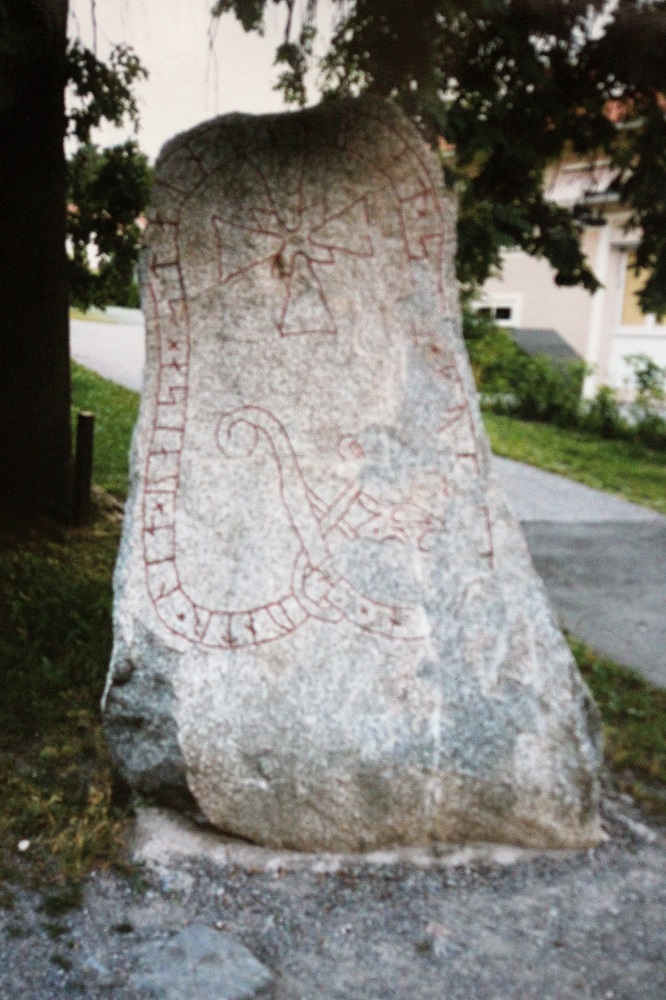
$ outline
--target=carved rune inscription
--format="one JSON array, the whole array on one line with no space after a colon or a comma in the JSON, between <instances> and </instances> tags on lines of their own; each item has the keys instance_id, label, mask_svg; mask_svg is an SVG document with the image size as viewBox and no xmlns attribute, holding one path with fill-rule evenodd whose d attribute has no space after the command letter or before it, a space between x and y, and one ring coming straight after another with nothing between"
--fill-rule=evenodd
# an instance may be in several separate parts
<instances>
[{"instance_id":1,"label":"carved rune inscription","mask_svg":"<svg viewBox=\"0 0 666 1000\"><path fill-rule=\"evenodd\" d=\"M319 267L333 264L335 252L358 257L372 257L373 249L368 230L367 204L365 199L356 200L318 222L321 213L314 214L313 207L306 204L301 174L297 191L286 199L282 209L277 208L271 189L262 176L270 210L251 209L248 221L238 221L213 214L212 220L219 249L218 273L221 284L232 281L252 268L265 267L286 280L286 290L277 325L280 336L317 333L336 334L336 324L317 273ZM238 237L248 233L259 239L263 252L253 258L252 247Z\"/></svg>"},{"instance_id":2,"label":"carved rune inscription","mask_svg":"<svg viewBox=\"0 0 666 1000\"><path fill-rule=\"evenodd\" d=\"M153 422L143 482L143 547L148 591L157 614L168 630L198 645L233 650L283 639L312 619L338 624L344 621L391 640L418 642L428 637L428 620L422 605L380 600L353 583L334 557L347 545L362 541L396 546L427 555L435 538L447 530L445 507L436 514L419 503L381 499L355 476L340 484L340 476L330 477L336 491L326 501L309 483L287 427L276 414L270 398L256 396L216 416L210 425L220 463L245 463L266 454L277 486L282 514L298 542L288 574L290 586L263 603L238 609L196 597L179 567L177 529L192 366L192 324L188 287L182 259L182 232L189 205L214 171L198 148L188 147L188 162L177 185L169 181L168 211L160 207L150 221L154 237L149 259L152 317L159 354ZM208 222L217 254L217 284L231 287L252 272L253 281L273 281L281 298L274 327L277 340L302 335L325 339L339 333L340 317L327 294L322 274L340 259L370 260L375 256L370 194L352 197L331 209L326 200L311 194L302 168L296 183L281 190L247 154L263 197L243 214L213 207ZM405 273L426 257L437 276L437 294L442 301L441 263L443 241L442 204L427 165L405 135L392 131L394 153L383 162L365 162L362 151L351 148L346 153L367 176L367 185L382 185L393 203ZM446 382L448 404L435 433L457 442L451 477L442 479L439 491L445 499L454 493L456 476L480 476L478 441L461 374L452 355L435 369ZM362 464L366 453L358 434L340 433L329 461ZM478 510L480 544L475 555L493 564L492 533L486 506ZM404 338L438 353L438 334L414 323ZM378 119L369 125L390 131L394 128Z\"/></svg>"}]
</instances>

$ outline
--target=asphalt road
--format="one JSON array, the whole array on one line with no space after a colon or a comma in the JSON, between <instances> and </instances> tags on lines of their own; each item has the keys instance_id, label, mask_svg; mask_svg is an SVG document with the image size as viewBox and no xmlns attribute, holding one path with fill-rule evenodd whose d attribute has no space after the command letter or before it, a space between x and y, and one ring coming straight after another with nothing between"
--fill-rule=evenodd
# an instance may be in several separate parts
<instances>
[{"instance_id":1,"label":"asphalt road","mask_svg":"<svg viewBox=\"0 0 666 1000\"><path fill-rule=\"evenodd\" d=\"M497 475L523 527L534 563L544 581L564 627L599 652L627 666L633 667L654 684L666 688L666 518L651 510L532 467L496 457Z\"/></svg>"},{"instance_id":2,"label":"asphalt road","mask_svg":"<svg viewBox=\"0 0 666 1000\"><path fill-rule=\"evenodd\" d=\"M142 316L139 310L125 310L126 322L109 323L74 320L70 321L70 347L72 357L81 364L97 372L108 379L136 391L141 391L145 354L144 331Z\"/></svg>"},{"instance_id":3,"label":"asphalt road","mask_svg":"<svg viewBox=\"0 0 666 1000\"><path fill-rule=\"evenodd\" d=\"M555 475L506 459L496 458L496 471L507 496L523 526L536 568L540 572L564 626L599 652L637 670L654 684L666 688L666 519L652 511ZM116 310L114 323L71 321L72 357L111 380L140 392L145 355L142 314L137 310Z\"/></svg>"}]
</instances>

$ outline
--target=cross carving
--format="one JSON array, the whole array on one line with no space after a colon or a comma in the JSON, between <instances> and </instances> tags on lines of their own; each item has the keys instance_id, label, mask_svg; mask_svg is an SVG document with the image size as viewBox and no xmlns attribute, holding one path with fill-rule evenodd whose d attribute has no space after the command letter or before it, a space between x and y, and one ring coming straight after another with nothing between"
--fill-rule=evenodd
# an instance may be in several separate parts
<instances>
[{"instance_id":1,"label":"cross carving","mask_svg":"<svg viewBox=\"0 0 666 1000\"><path fill-rule=\"evenodd\" d=\"M372 257L374 253L368 230L368 210L365 198L355 199L338 211L322 215L321 206L304 205L300 187L295 193L282 192L281 199L286 203L278 209L267 186L270 209L255 208L242 219L213 215L212 220L219 251L218 271L220 283L225 284L258 267L268 266L274 279L284 283L284 299L277 321L279 336L306 334L337 334L337 327L317 272L319 267L334 264L336 252L366 258Z\"/></svg>"}]
</instances>

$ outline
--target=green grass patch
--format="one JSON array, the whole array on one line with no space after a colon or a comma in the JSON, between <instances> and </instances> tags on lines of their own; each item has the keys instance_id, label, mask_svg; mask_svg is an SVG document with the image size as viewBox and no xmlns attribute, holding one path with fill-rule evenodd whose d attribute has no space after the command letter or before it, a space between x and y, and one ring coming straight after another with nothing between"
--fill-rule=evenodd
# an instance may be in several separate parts
<instances>
[{"instance_id":1,"label":"green grass patch","mask_svg":"<svg viewBox=\"0 0 666 1000\"><path fill-rule=\"evenodd\" d=\"M561 428L549 424L523 421L484 410L483 418L493 451L497 454L556 473L666 514L666 452L652 450L639 444L620 440L608 440L583 432Z\"/></svg>"},{"instance_id":2,"label":"green grass patch","mask_svg":"<svg viewBox=\"0 0 666 1000\"><path fill-rule=\"evenodd\" d=\"M76 363L72 363L72 406L74 423L77 410L95 412L94 466L93 479L98 486L118 497L126 496L128 481L128 458L132 432L137 417L139 402L139 394L107 380Z\"/></svg>"},{"instance_id":3,"label":"green grass patch","mask_svg":"<svg viewBox=\"0 0 666 1000\"><path fill-rule=\"evenodd\" d=\"M70 307L69 312L69 316L70 320L79 320L95 322L112 323L115 322L106 315L104 311L99 309L91 308L85 311L77 307Z\"/></svg>"},{"instance_id":4,"label":"green grass patch","mask_svg":"<svg viewBox=\"0 0 666 1000\"><path fill-rule=\"evenodd\" d=\"M604 726L605 755L619 788L639 801L652 813L666 817L666 690L655 688L633 671L596 654L578 639L568 637L572 652L600 710Z\"/></svg>"},{"instance_id":5,"label":"green grass patch","mask_svg":"<svg viewBox=\"0 0 666 1000\"><path fill-rule=\"evenodd\" d=\"M36 525L0 524L0 674L3 680L3 697L0 701L0 872L14 872L19 857L29 860L34 878L67 882L62 894L47 897L55 909L78 897L71 887L93 866L122 861L122 816L112 805L111 769L101 729L99 706L111 650L111 578L119 541L120 526L116 512L98 493L95 521L89 528L70 531L46 521ZM127 492L129 446L139 404L138 394L118 386L74 363L72 367L72 419L80 409L96 413L94 480L99 488L123 498ZM31 841L27 853L19 855L16 847L21 840Z\"/></svg>"},{"instance_id":6,"label":"green grass patch","mask_svg":"<svg viewBox=\"0 0 666 1000\"><path fill-rule=\"evenodd\" d=\"M122 860L122 817L112 806L111 770L101 730L99 707L111 646L111 575L119 539L119 521L99 511L95 525L74 532L46 523L29 527L0 525L0 672L3 684L0 714L0 877L24 869L19 858L33 863L27 867L38 881L78 880L92 867ZM62 907L72 894L54 897L53 906ZM23 855L17 851L18 842L26 840L31 844Z\"/></svg>"}]
</instances>

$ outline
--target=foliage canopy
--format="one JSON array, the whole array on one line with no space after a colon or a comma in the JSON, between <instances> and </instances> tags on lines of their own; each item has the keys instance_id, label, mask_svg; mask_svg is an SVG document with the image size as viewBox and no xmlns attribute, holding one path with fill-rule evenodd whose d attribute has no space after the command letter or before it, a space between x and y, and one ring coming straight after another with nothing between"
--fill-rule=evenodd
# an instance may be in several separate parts
<instances>
[{"instance_id":1,"label":"foliage canopy","mask_svg":"<svg viewBox=\"0 0 666 1000\"><path fill-rule=\"evenodd\" d=\"M146 157L133 140L101 152L91 141L91 130L105 121L119 127L127 118L137 129L139 122L138 108L133 86L148 74L131 47L123 43L113 47L106 63L76 38L67 48L68 93L67 134L79 144L68 162L68 203L67 224L70 303L83 308L110 303L137 306L138 300L134 272L140 246L141 232L136 221L147 204L151 188L152 172ZM98 260L91 266L91 249Z\"/></svg>"},{"instance_id":2,"label":"foliage canopy","mask_svg":"<svg viewBox=\"0 0 666 1000\"><path fill-rule=\"evenodd\" d=\"M109 304L138 307L138 292L134 275L141 239L141 230L136 221L148 202L152 181L152 171L145 156L133 140L101 151L92 143L82 144L68 161L68 190L69 200L68 219L70 304L84 308ZM93 245L98 259L92 268L89 249Z\"/></svg>"},{"instance_id":3,"label":"foliage canopy","mask_svg":"<svg viewBox=\"0 0 666 1000\"><path fill-rule=\"evenodd\" d=\"M666 63L666 4L659 0L484 0L332 0L339 16L330 47L319 65L323 95L353 94L368 90L394 97L421 126L427 138L444 137L456 154L443 160L447 180L460 191L459 276L466 283L481 283L498 264L502 247L517 246L551 261L561 285L582 284L592 292L598 285L580 250L581 225L576 214L545 199L543 185L545 169L567 156L609 163L614 173L613 188L630 213L628 226L641 234L635 265L652 273L640 296L644 311L666 312ZM305 102L305 71L313 64L318 0L305 0L299 24L294 24L295 0L271 0L287 10L286 38L275 55L285 68L278 84L290 101ZM261 30L268 0L216 0L213 15L233 12L247 30Z\"/></svg>"}]
</instances>

